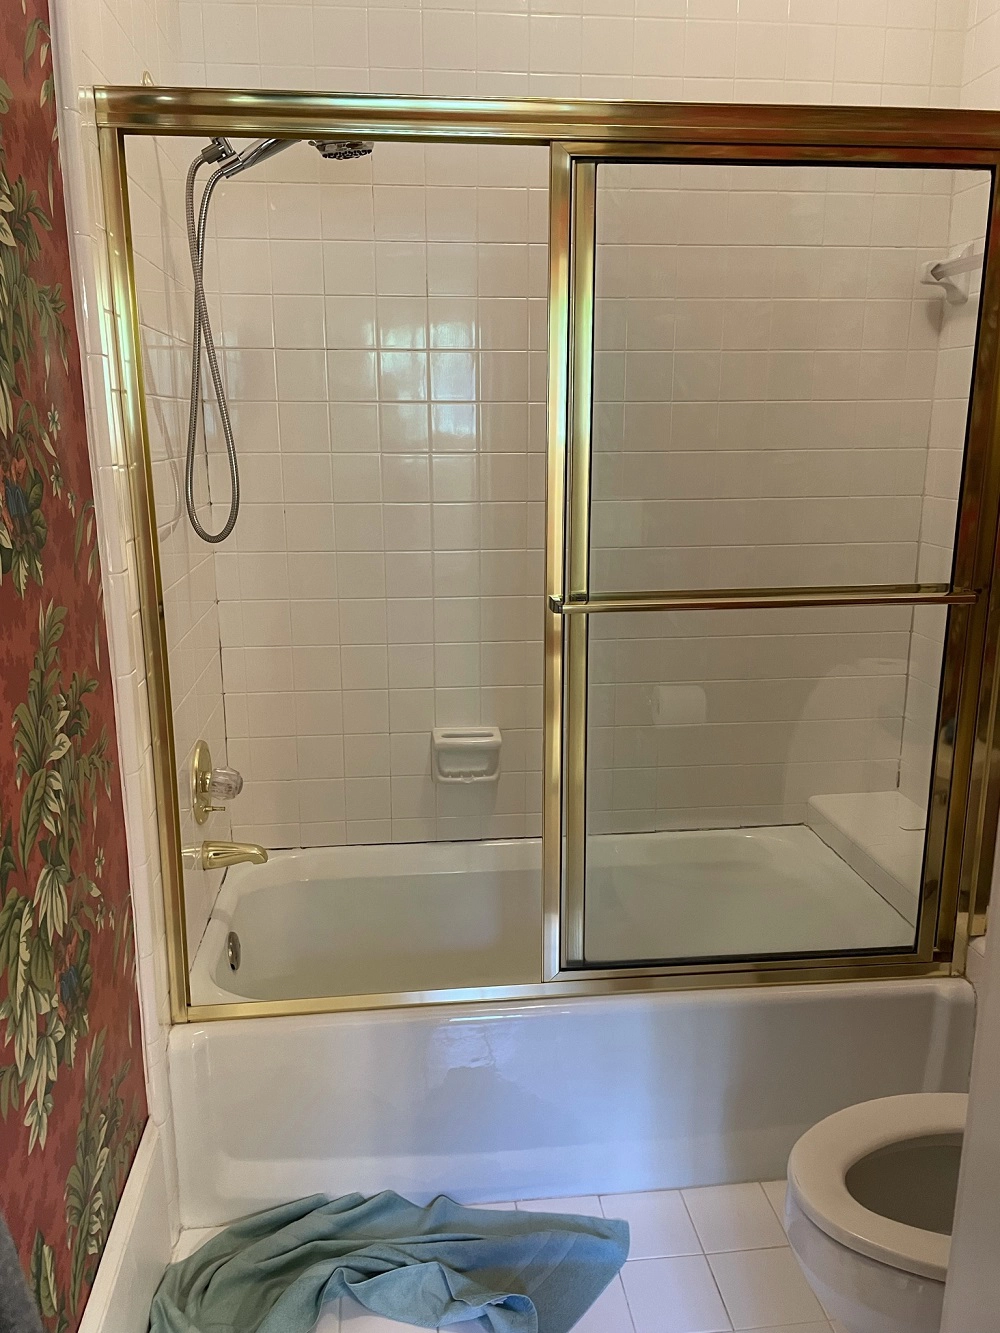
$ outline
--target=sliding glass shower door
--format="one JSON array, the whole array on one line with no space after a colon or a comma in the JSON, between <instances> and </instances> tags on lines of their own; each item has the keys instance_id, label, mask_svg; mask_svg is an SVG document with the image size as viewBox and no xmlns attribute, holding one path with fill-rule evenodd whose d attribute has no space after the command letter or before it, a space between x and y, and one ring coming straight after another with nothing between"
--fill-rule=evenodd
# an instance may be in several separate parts
<instances>
[{"instance_id":1,"label":"sliding glass shower door","mask_svg":"<svg viewBox=\"0 0 1000 1333\"><path fill-rule=\"evenodd\" d=\"M1000 610L996 572L1000 524L1000 120L944 110L385 97L128 87L96 90L116 381L135 530L160 839L172 1017L177 1021L455 1001L546 998L771 981L944 975L961 969L989 897L1000 793L996 740ZM219 200L220 234L204 269L245 464L244 516L228 550L191 546L175 471L190 367L168 218L140 181L179 186L210 137L302 141ZM272 850L267 895L230 873L224 890L254 912L264 975L218 893L196 818L198 739L248 777L241 803L210 830ZM376 151L318 177L312 142L372 140ZM485 769L441 761L469 733L490 745ZM220 479L209 463L196 477L201 508ZM288 931L294 885L304 930Z\"/></svg>"},{"instance_id":2,"label":"sliding glass shower door","mask_svg":"<svg viewBox=\"0 0 1000 1333\"><path fill-rule=\"evenodd\" d=\"M549 599L563 649L560 968L609 969L758 962L765 967L874 954L898 960L933 948L936 923L921 907L940 881L950 774L960 727L961 657L944 651L969 635L976 555L958 517L976 503L978 461L964 461L980 297L973 260L947 290L930 270L951 254L983 255L990 204L990 175L904 162L833 166L807 150L767 162L735 149L700 162L611 147L570 152L567 378L566 555L562 588Z\"/></svg>"}]
</instances>

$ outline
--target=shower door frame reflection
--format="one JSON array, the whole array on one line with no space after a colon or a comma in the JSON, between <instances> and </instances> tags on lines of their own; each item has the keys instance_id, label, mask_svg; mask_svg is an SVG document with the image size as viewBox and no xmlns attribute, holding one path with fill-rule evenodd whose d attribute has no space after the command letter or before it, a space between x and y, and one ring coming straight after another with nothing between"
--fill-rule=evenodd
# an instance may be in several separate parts
<instances>
[{"instance_id":1,"label":"shower door frame reflection","mask_svg":"<svg viewBox=\"0 0 1000 1333\"><path fill-rule=\"evenodd\" d=\"M493 1002L770 983L949 975L963 970L969 933L981 920L988 894L1000 793L1000 764L994 748L995 696L1000 676L1000 582L993 579L1000 500L1000 423L997 382L1000 365L1000 236L996 184L1000 161L1000 112L520 99L498 100L153 86L96 87L94 97L108 259L99 306L105 343L110 350L115 462L127 470L133 522L162 875L171 1019L178 1022L345 1011L433 1003ZM550 156L543 774L542 913L538 983L199 1005L191 1001L172 712L125 156L128 139L137 136L335 138L438 144L521 144L547 147ZM595 167L601 161L916 166L989 171L993 182L953 582L924 588L835 589L710 592L712 606L863 605L932 602L949 604L945 668L957 731L950 741L939 726L927 860L941 871L924 879L919 948L908 953L595 968L576 966L574 896L582 887L581 803L585 770L586 623L589 615L664 606L664 595L587 598L586 561L580 537L589 518ZM665 605L695 608L701 593L677 593Z\"/></svg>"},{"instance_id":2,"label":"shower door frame reflection","mask_svg":"<svg viewBox=\"0 0 1000 1333\"><path fill-rule=\"evenodd\" d=\"M550 975L604 976L669 971L803 969L862 959L903 966L928 963L966 945L962 915L985 910L981 878L992 849L983 845L984 816L997 802L983 775L984 713L991 717L995 684L985 662L995 662L997 627L990 612L997 529L997 303L1000 280L997 269L999 206L995 155L962 154L959 161L939 149L917 146L906 151L826 145L753 144L719 141L663 145L588 142L553 146L553 178L564 174L570 203L566 213L568 332L563 354L567 367L564 564L561 579L550 582L548 615L562 623L563 770L560 800L563 858L558 889L560 902L558 953L549 955ZM657 165L832 167L980 170L991 178L981 290L950 580L946 583L679 589L593 592L590 585L598 171L602 164ZM947 606L914 949L899 951L885 948L769 957L659 958L596 964L586 962L587 760L589 620L592 616L673 611L883 606Z\"/></svg>"}]
</instances>

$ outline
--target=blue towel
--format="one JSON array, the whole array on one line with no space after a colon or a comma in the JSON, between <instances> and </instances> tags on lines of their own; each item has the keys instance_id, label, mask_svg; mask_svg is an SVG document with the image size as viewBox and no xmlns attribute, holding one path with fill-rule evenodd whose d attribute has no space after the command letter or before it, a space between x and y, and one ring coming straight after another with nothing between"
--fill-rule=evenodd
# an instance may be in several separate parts
<instances>
[{"instance_id":1,"label":"blue towel","mask_svg":"<svg viewBox=\"0 0 1000 1333\"><path fill-rule=\"evenodd\" d=\"M389 1191L368 1199L358 1193L331 1200L320 1194L262 1212L231 1225L187 1259L169 1267L153 1300L150 1333L311 1333L326 1302L349 1294L375 1314L431 1329L481 1317L493 1333L568 1333L617 1273L628 1255L628 1223L582 1216L464 1208L443 1195L422 1208Z\"/></svg>"}]
</instances>

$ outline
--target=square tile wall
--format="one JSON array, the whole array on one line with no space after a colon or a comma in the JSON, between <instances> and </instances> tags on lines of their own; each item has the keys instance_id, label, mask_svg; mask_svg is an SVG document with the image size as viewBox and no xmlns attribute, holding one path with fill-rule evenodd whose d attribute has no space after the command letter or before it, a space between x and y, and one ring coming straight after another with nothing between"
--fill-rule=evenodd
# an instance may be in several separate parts
<instances>
[{"instance_id":1,"label":"square tile wall","mask_svg":"<svg viewBox=\"0 0 1000 1333\"><path fill-rule=\"evenodd\" d=\"M942 476L943 432L954 426L948 459L959 461L971 366L966 350L938 349L941 334L957 336L941 293L920 284L922 266L948 253L953 211L958 210L980 250L985 227L984 184L970 172L619 163L598 168L591 577L597 591L930 581L949 578L955 507L924 495ZM592 627L589 813L594 832L800 821L813 794L894 789L900 780L904 708L912 799L926 806L941 657L940 611L817 615L740 617L741 638L726 637L727 617L662 616ZM701 699L701 717L669 711L694 691ZM665 686L675 704L657 707ZM963 323L975 327L974 298ZM940 572L929 572L933 542Z\"/></svg>"},{"instance_id":2,"label":"square tile wall","mask_svg":"<svg viewBox=\"0 0 1000 1333\"><path fill-rule=\"evenodd\" d=\"M955 105L961 80L967 0L743 0L482 0L474 9L459 2L387 0L370 6L303 0L254 4L244 0L181 0L182 43L188 82L240 87L334 87L351 91L493 96L541 95L730 101L768 101L902 105Z\"/></svg>"},{"instance_id":3,"label":"square tile wall","mask_svg":"<svg viewBox=\"0 0 1000 1333\"><path fill-rule=\"evenodd\" d=\"M594 618L589 664L588 829L596 834L805 822L809 798L820 793L885 791L896 788L907 686L906 672L913 614L909 609L864 607L618 614Z\"/></svg>"},{"instance_id":4,"label":"square tile wall","mask_svg":"<svg viewBox=\"0 0 1000 1333\"><path fill-rule=\"evenodd\" d=\"M921 578L941 579L950 562L941 532L952 524L960 480L966 416L963 397L958 388L967 372L976 338L978 274L971 275L969 303L941 308L940 353L935 381L930 446L923 504ZM900 788L909 796L927 790L926 741L936 722L932 690L937 684L932 665L945 628L939 619L919 624L913 638L913 652L903 740ZM996 0L976 0L968 5L959 104L966 108L1000 108L1000 32ZM949 255L958 255L969 245L982 250L980 220L988 203L984 187L970 178L958 178L949 233Z\"/></svg>"},{"instance_id":5,"label":"square tile wall","mask_svg":"<svg viewBox=\"0 0 1000 1333\"><path fill-rule=\"evenodd\" d=\"M325 163L307 146L292 147L265 170L219 188L218 229L206 275L215 300L241 463L243 506L237 532L214 554L229 757L249 779L234 811L234 834L276 846L537 835L540 829L546 294L547 156L543 149L386 145L356 163ZM501 778L495 787L443 787L430 778L430 732L433 725L499 724L504 736ZM209 473L213 500L229 495L226 457L214 452Z\"/></svg>"},{"instance_id":6,"label":"square tile wall","mask_svg":"<svg viewBox=\"0 0 1000 1333\"><path fill-rule=\"evenodd\" d=\"M249 777L233 834L278 845L532 834L539 828L541 537L544 371L545 169L540 151L381 145L371 161L327 165L299 145L219 193L209 276L243 462L245 508L236 537L215 555L229 756ZM813 7L658 4L491 4L474 12L441 6L213 3L180 6L185 78L194 83L484 95L537 94L950 104L956 100L964 37L964 4ZM504 779L491 794L436 791L429 779L429 727L452 722L497 722L505 732ZM229 484L216 456L210 476L212 499L224 499ZM914 485L907 514L922 502Z\"/></svg>"},{"instance_id":7,"label":"square tile wall","mask_svg":"<svg viewBox=\"0 0 1000 1333\"><path fill-rule=\"evenodd\" d=\"M961 480L968 406L968 388L978 323L979 273L969 277L969 301L953 306L939 297L937 309L939 348L934 381L926 468L922 500L918 576L922 581L944 581L950 578L958 493ZM937 727L937 698L946 621L941 611L925 607L915 616L910 656L899 785L904 794L921 804L926 803L930 777L931 746ZM956 173L946 257L959 255L969 247L981 254L984 248L985 220L989 206L988 187L972 173Z\"/></svg>"}]
</instances>

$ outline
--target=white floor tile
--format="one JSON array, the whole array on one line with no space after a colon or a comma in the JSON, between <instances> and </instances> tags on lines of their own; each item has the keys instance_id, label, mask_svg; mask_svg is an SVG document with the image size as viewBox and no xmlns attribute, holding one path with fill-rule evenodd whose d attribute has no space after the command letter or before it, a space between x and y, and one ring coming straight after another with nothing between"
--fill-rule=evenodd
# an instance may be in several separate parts
<instances>
[{"instance_id":1,"label":"white floor tile","mask_svg":"<svg viewBox=\"0 0 1000 1333\"><path fill-rule=\"evenodd\" d=\"M732 1327L706 1259L702 1255L628 1261L622 1271L622 1278L636 1333L727 1333Z\"/></svg>"},{"instance_id":2,"label":"white floor tile","mask_svg":"<svg viewBox=\"0 0 1000 1333\"><path fill-rule=\"evenodd\" d=\"M617 1275L590 1309L574 1327L572 1333L634 1333L634 1328L621 1279Z\"/></svg>"},{"instance_id":3,"label":"white floor tile","mask_svg":"<svg viewBox=\"0 0 1000 1333\"><path fill-rule=\"evenodd\" d=\"M657 1191L651 1192L600 1196L605 1217L622 1218L629 1223L631 1236L629 1259L639 1259L701 1254L701 1245L679 1191Z\"/></svg>"},{"instance_id":4,"label":"white floor tile","mask_svg":"<svg viewBox=\"0 0 1000 1333\"><path fill-rule=\"evenodd\" d=\"M571 1197L517 1201L517 1210L524 1211L577 1214L586 1216L603 1217L599 1196L577 1196Z\"/></svg>"},{"instance_id":5,"label":"white floor tile","mask_svg":"<svg viewBox=\"0 0 1000 1333\"><path fill-rule=\"evenodd\" d=\"M785 1200L787 1184L785 1179L763 1182L761 1186L780 1222L784 1225Z\"/></svg>"},{"instance_id":6,"label":"white floor tile","mask_svg":"<svg viewBox=\"0 0 1000 1333\"><path fill-rule=\"evenodd\" d=\"M747 1330L799 1323L819 1323L825 1318L824 1311L809 1287L791 1250L786 1247L778 1249L767 1249L711 1254L709 1262L735 1329Z\"/></svg>"},{"instance_id":7,"label":"white floor tile","mask_svg":"<svg viewBox=\"0 0 1000 1333\"><path fill-rule=\"evenodd\" d=\"M476 1208L493 1211L513 1211L517 1209L517 1204L512 1201L510 1202L499 1202L477 1203L468 1206Z\"/></svg>"},{"instance_id":8,"label":"white floor tile","mask_svg":"<svg viewBox=\"0 0 1000 1333\"><path fill-rule=\"evenodd\" d=\"M703 1247L706 1253L776 1247L786 1243L785 1233L760 1185L756 1183L716 1186L682 1191L683 1199Z\"/></svg>"}]
</instances>

